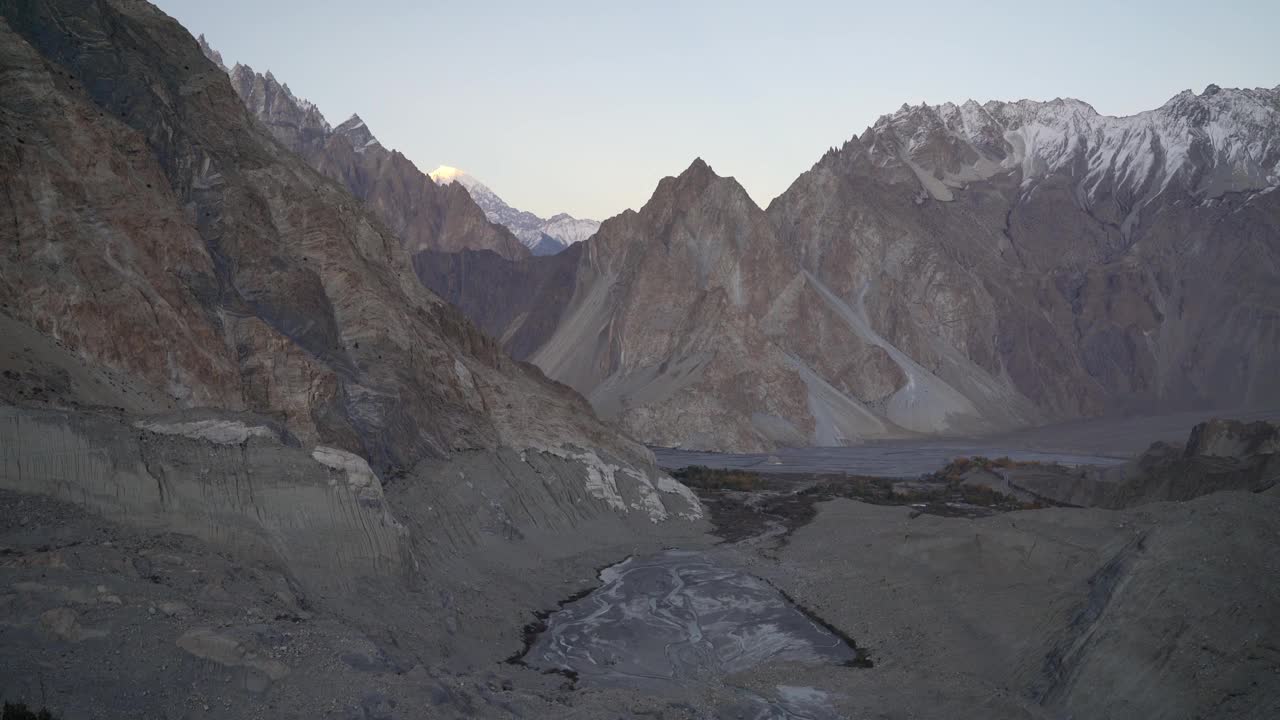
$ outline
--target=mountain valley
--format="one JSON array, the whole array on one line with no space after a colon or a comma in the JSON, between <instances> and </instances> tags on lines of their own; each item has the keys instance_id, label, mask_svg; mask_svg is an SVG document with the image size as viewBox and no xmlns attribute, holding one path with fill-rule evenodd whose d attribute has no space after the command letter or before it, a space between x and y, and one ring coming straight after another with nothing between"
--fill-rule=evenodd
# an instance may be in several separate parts
<instances>
[{"instance_id":1,"label":"mountain valley","mask_svg":"<svg viewBox=\"0 0 1280 720\"><path fill-rule=\"evenodd\" d=\"M1280 89L1207 88L1130 117L1106 117L1076 99L905 106L824 155L766 207L701 159L658 183L647 203L601 222L519 211L469 174L445 166L426 174L354 115L337 126L272 74L225 61L209 43L147 0L0 0L0 635L0 695L4 718L136 718L787 720L878 718L1280 718L1280 375ZM289 51L341 29L343 63L367 62L360 41L392 46L395 30L432 38L430 64L402 63L425 88L470 82L478 109L493 91L477 79L503 48L486 12L433 5L426 30L383 6L274 22L276 7L225 5L204 16ZM610 34L607 62L558 30L576 19L556 18L539 32L572 48L572 67L556 66L551 42L515 78L539 91L574 80L640 53ZM435 52L453 34L478 31L490 45L466 59ZM712 69L714 58L681 56L671 36L653 54ZM656 114L669 107L642 94L644 72L624 84ZM691 21L638 5L633 20ZM427 140L453 156L454 137Z\"/></svg>"}]
</instances>

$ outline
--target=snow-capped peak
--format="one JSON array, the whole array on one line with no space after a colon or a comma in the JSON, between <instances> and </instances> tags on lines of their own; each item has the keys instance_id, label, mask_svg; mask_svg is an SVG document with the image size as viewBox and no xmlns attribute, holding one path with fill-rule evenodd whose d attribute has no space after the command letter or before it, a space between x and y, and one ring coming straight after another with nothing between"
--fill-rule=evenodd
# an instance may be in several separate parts
<instances>
[{"instance_id":1,"label":"snow-capped peak","mask_svg":"<svg viewBox=\"0 0 1280 720\"><path fill-rule=\"evenodd\" d=\"M204 55L225 73L229 71L223 60L221 54L210 45L203 34L200 34L197 39L199 47Z\"/></svg>"},{"instance_id":2,"label":"snow-capped peak","mask_svg":"<svg viewBox=\"0 0 1280 720\"><path fill-rule=\"evenodd\" d=\"M1224 89L1212 84L1200 95L1184 90L1159 108L1124 117L1105 116L1079 100L997 102L906 106L891 115L882 116L863 139L873 161L881 167L901 162L916 174L927 191L937 199L949 200L965 183L1017 170L1028 190L1050 173L1074 177L1082 203L1089 204L1096 197L1122 195L1135 212L1171 187L1204 199L1230 192L1259 190L1280 185L1280 89Z\"/></svg>"},{"instance_id":3,"label":"snow-capped peak","mask_svg":"<svg viewBox=\"0 0 1280 720\"><path fill-rule=\"evenodd\" d=\"M445 165L441 165L429 174L433 181L441 185L446 185L456 182L467 190L482 208L487 208L487 204L506 206L505 202L483 183L467 172L456 167Z\"/></svg>"},{"instance_id":4,"label":"snow-capped peak","mask_svg":"<svg viewBox=\"0 0 1280 720\"><path fill-rule=\"evenodd\" d=\"M445 165L441 165L428 174L437 184L448 184L466 175L465 172L455 167Z\"/></svg>"},{"instance_id":5,"label":"snow-capped peak","mask_svg":"<svg viewBox=\"0 0 1280 720\"><path fill-rule=\"evenodd\" d=\"M457 183L465 188L490 221L504 225L527 247L539 255L555 253L594 234L601 223L593 220L577 219L561 212L548 221L532 213L513 208L488 187L468 173L453 166L441 165L429 174L433 181L442 185Z\"/></svg>"}]
</instances>

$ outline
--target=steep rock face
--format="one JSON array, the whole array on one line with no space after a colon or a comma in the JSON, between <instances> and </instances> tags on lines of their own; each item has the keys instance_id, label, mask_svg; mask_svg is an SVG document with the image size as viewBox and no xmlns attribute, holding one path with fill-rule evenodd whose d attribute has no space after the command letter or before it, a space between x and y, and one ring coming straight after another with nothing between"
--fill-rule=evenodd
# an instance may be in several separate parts
<instances>
[{"instance_id":1,"label":"steep rock face","mask_svg":"<svg viewBox=\"0 0 1280 720\"><path fill-rule=\"evenodd\" d=\"M650 452L600 425L581 398L508 357L459 313L420 285L404 246L355 199L272 138L254 121L224 75L176 23L143 1L1 4L0 45L4 148L0 160L6 198L0 274L0 310L31 339L22 352L46 357L27 365L39 372L6 378L5 398L21 404L119 416L208 407L270 415L304 448L322 446L360 458L383 478L397 477L424 461L466 450L547 454L584 469L578 479L603 509L640 512L656 521L669 516L664 500L684 508L689 502L654 470Z\"/></svg>"},{"instance_id":2,"label":"steep rock face","mask_svg":"<svg viewBox=\"0 0 1280 720\"><path fill-rule=\"evenodd\" d=\"M600 227L600 221L576 218L566 213L560 213L548 219L544 219L530 212L513 208L488 187L468 173L450 166L440 166L429 175L437 183L463 186L490 220L506 227L536 256L556 254L571 246L592 236Z\"/></svg>"},{"instance_id":3,"label":"steep rock face","mask_svg":"<svg viewBox=\"0 0 1280 720\"><path fill-rule=\"evenodd\" d=\"M862 330L874 334L908 381L894 385L894 395L904 404L919 403L922 410L943 421L947 406L972 408L1007 425L1030 424L1050 417L1084 415L1102 411L1105 403L1097 384L1071 349L1071 316L1059 307L1043 314L1036 299L1057 294L1052 283L1040 275L1007 273L999 253L1005 211L992 193L965 205L921 201L920 188L909 176L899 183L884 180L889 171L875 168L856 139L803 175L768 208L780 241L812 281L824 287L824 298L833 305L850 305ZM922 431L963 431L967 428L936 423Z\"/></svg>"},{"instance_id":4,"label":"steep rock face","mask_svg":"<svg viewBox=\"0 0 1280 720\"><path fill-rule=\"evenodd\" d=\"M779 445L836 445L865 439L1007 427L1037 420L1037 410L975 365L936 353L953 364L929 369L873 329L882 322L881 307L866 304L867 283L813 273L781 242L771 220L732 178L721 178L699 159L679 177L664 179L643 209L608 220L585 246L573 278L574 292L555 330L527 357L549 374L584 392L601 415L617 419L630 433L656 444L719 449L758 450ZM424 276L423 281L466 309L489 304L470 300L462 283ZM505 339L522 312L478 314L482 328ZM880 258L850 258L849 263L870 266ZM952 373L954 385L940 377L939 371ZM530 347L526 336L518 350Z\"/></svg>"},{"instance_id":5,"label":"steep rock face","mask_svg":"<svg viewBox=\"0 0 1280 720\"><path fill-rule=\"evenodd\" d=\"M515 359L525 360L554 332L572 295L582 247L574 246L558 254L521 261L508 260L490 251L467 251L455 253L424 251L413 255L414 270L424 284L456 306L491 337L496 338Z\"/></svg>"},{"instance_id":6,"label":"steep rock face","mask_svg":"<svg viewBox=\"0 0 1280 720\"><path fill-rule=\"evenodd\" d=\"M209 44L204 34L197 35L197 41L203 54L220 69L229 73L230 71L226 65L221 54Z\"/></svg>"},{"instance_id":7,"label":"steep rock face","mask_svg":"<svg viewBox=\"0 0 1280 720\"><path fill-rule=\"evenodd\" d=\"M1212 87L1199 97L1185 92L1157 110L1127 118L1105 118L1078 100L905 108L823 159L769 207L782 239L812 271L828 278L871 273L828 259L879 253L880 282L904 288L905 294L872 293L909 317L887 323L889 339L932 367L922 336L943 340L942 353L957 352L1054 417L1087 415L1115 408L1197 404L1236 407L1275 399L1280 391L1267 368L1280 350L1275 308L1280 274L1280 205L1272 191L1280 181L1280 93L1274 90L1222 90ZM891 239L893 256L884 255L877 238Z\"/></svg>"},{"instance_id":8,"label":"steep rock face","mask_svg":"<svg viewBox=\"0 0 1280 720\"><path fill-rule=\"evenodd\" d=\"M467 249L489 249L511 259L529 256L528 250L502 226L489 222L480 208L465 194L437 185L400 152L384 148L358 114L332 128L315 105L295 96L286 84L280 84L270 72L261 75L246 65L238 64L228 72L236 92L247 107L285 147L299 154L313 167L341 184L372 209L376 217L396 233L412 253L422 250L460 251ZM206 57L223 68L221 57L201 38L201 47Z\"/></svg>"},{"instance_id":9,"label":"steep rock face","mask_svg":"<svg viewBox=\"0 0 1280 720\"><path fill-rule=\"evenodd\" d=\"M1280 356L1280 113L1280 91L1210 89L1199 96L1185 92L1157 110L1127 118L1105 118L1077 100L906 107L826 155L761 214L731 179L715 178L698 162L677 180L665 179L644 209L609 220L585 245L574 278L574 294L555 331L539 342L523 336L519 349L551 376L586 393L598 410L649 443L754 451L778 444L833 444L903 434L971 434L1113 412L1175 408L1260 406L1280 400L1280 382L1270 370ZM423 279L470 312L483 305L483 329L501 339L529 305L498 311L466 298L468 283Z\"/></svg>"},{"instance_id":10,"label":"steep rock face","mask_svg":"<svg viewBox=\"0 0 1280 720\"><path fill-rule=\"evenodd\" d=\"M663 179L649 202L637 213L628 212L607 222L584 248L576 276L574 294L554 333L529 358L550 375L583 391L602 415L615 418L632 434L658 444L725 449L760 449L779 444L837 444L857 439L903 435L915 417L909 407L889 418L868 408L892 392L898 371L882 348L851 331L840 306L824 301L822 289L786 256L768 219L734 179L719 177L700 159L678 177ZM833 347L841 355L834 372L821 365L817 347ZM868 374L844 379L839 375L851 367L869 368Z\"/></svg>"},{"instance_id":11,"label":"steep rock face","mask_svg":"<svg viewBox=\"0 0 1280 720\"><path fill-rule=\"evenodd\" d=\"M296 150L323 142L333 129L315 105L296 97L286 85L281 85L269 71L264 75L255 73L251 67L237 63L233 69L228 72L234 87L246 106L272 133L285 146ZM213 50L205 43L201 43L202 50L222 68L221 55L209 55Z\"/></svg>"}]
</instances>

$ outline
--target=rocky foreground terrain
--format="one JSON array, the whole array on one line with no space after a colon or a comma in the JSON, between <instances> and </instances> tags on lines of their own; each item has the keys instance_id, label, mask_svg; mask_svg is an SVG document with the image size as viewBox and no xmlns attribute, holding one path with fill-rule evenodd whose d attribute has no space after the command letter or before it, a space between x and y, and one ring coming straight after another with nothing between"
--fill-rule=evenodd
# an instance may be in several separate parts
<instances>
[{"instance_id":1,"label":"rocky foreground terrain","mask_svg":"<svg viewBox=\"0 0 1280 720\"><path fill-rule=\"evenodd\" d=\"M1016 497L973 512L942 513L842 492L746 491L735 496L737 525L723 523L724 491L699 497L656 466L652 452L598 419L582 396L517 360L418 280L425 256L346 184L323 172L246 107L228 75L180 25L142 0L0 0L0 409L0 700L48 708L61 718L327 718L1082 717L1275 717L1280 711L1277 555L1276 426L1207 425L1182 449L1139 459L1122 476L1061 473L1051 488L1072 504L1116 507L1030 507ZM628 634L563 632L590 605L638 620L647 652L628 655ZM672 199L711 188L732 201L735 189L702 168L665 186ZM719 620L653 628L677 637L668 657L645 624L697 614L707 602ZM632 674L638 658L687 670L653 683ZM805 511L776 526L758 508L783 496ZM562 655L595 667L544 666L546 638L565 639ZM579 261L599 252L590 242L543 261ZM935 495L996 498L946 482ZM608 654L585 653L579 637L604 643Z\"/></svg>"},{"instance_id":2,"label":"rocky foreground terrain","mask_svg":"<svg viewBox=\"0 0 1280 720\"><path fill-rule=\"evenodd\" d=\"M575 256L509 262L482 251L453 259L434 255L418 264L420 276L511 351L588 396L597 412L652 445L756 453L780 446L840 445L875 438L988 434L1076 418L1182 409L1272 407L1280 397L1275 375L1280 248L1280 89L1210 88L1180 94L1158 109L1123 118L1104 116L1077 100L904 107L828 153L762 210L734 179L719 176L702 160L660 182L646 205L606 221Z\"/></svg>"},{"instance_id":3,"label":"rocky foreground terrain","mask_svg":"<svg viewBox=\"0 0 1280 720\"><path fill-rule=\"evenodd\" d=\"M0 666L0 693L76 718L143 717L533 718L874 717L956 718L1271 718L1280 710L1280 647L1276 646L1280 568L1269 548L1280 534L1280 501L1274 480L1264 492L1229 491L1114 510L1067 507L950 514L832 494L815 496L803 518L780 529L756 511L755 493L730 491L746 509L736 524L717 511L713 535L690 523L634 524L619 515L512 517L511 522L468 525L468 480L484 495L537 486L537 474L503 474L522 465L514 456L503 466L474 455L432 465L419 477L389 485L381 496L333 504L332 491L304 481L313 471L262 435L221 451L211 440L155 439L143 456L149 471L164 477L165 498L108 520L75 475L52 494L47 483L23 493L0 491ZM760 594L780 593L815 622L809 631L854 639L866 663L795 659L765 646L766 663L743 661L755 642L770 643L777 630L726 646L724 675L682 653L695 673L654 684L626 682L636 662L665 667L640 640L653 633L672 634L667 623L646 629L640 608L678 617L689 611L679 598L697 598L699 614L737 612L744 629L785 611ZM608 625L565 641L562 653L580 658L577 639L602 644L591 673L551 672L527 653L541 651L535 610L550 611L594 588L596 571L632 556L655 564L669 546L683 548L686 579L713 576L684 588L650 578L628 589L612 579L608 596L577 601L640 625ZM243 458L238 495L230 482L180 483L181 462L209 467L219 455ZM5 441L5 485L14 484L16 464L41 457ZM181 523L159 523L175 505L194 512ZM117 492L144 494L106 471ZM400 524L390 534L376 530L389 514ZM747 588L715 590L725 580Z\"/></svg>"}]
</instances>

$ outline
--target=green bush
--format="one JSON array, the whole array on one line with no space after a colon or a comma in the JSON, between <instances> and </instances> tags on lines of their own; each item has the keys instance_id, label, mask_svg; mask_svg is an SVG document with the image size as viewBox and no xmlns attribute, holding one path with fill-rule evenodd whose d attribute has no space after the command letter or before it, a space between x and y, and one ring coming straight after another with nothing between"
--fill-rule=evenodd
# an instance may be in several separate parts
<instances>
[{"instance_id":1,"label":"green bush","mask_svg":"<svg viewBox=\"0 0 1280 720\"><path fill-rule=\"evenodd\" d=\"M698 489L752 491L760 489L764 486L764 480L759 474L747 471L727 469L715 469L704 466L695 465L672 471L671 475L688 487Z\"/></svg>"}]
</instances>

